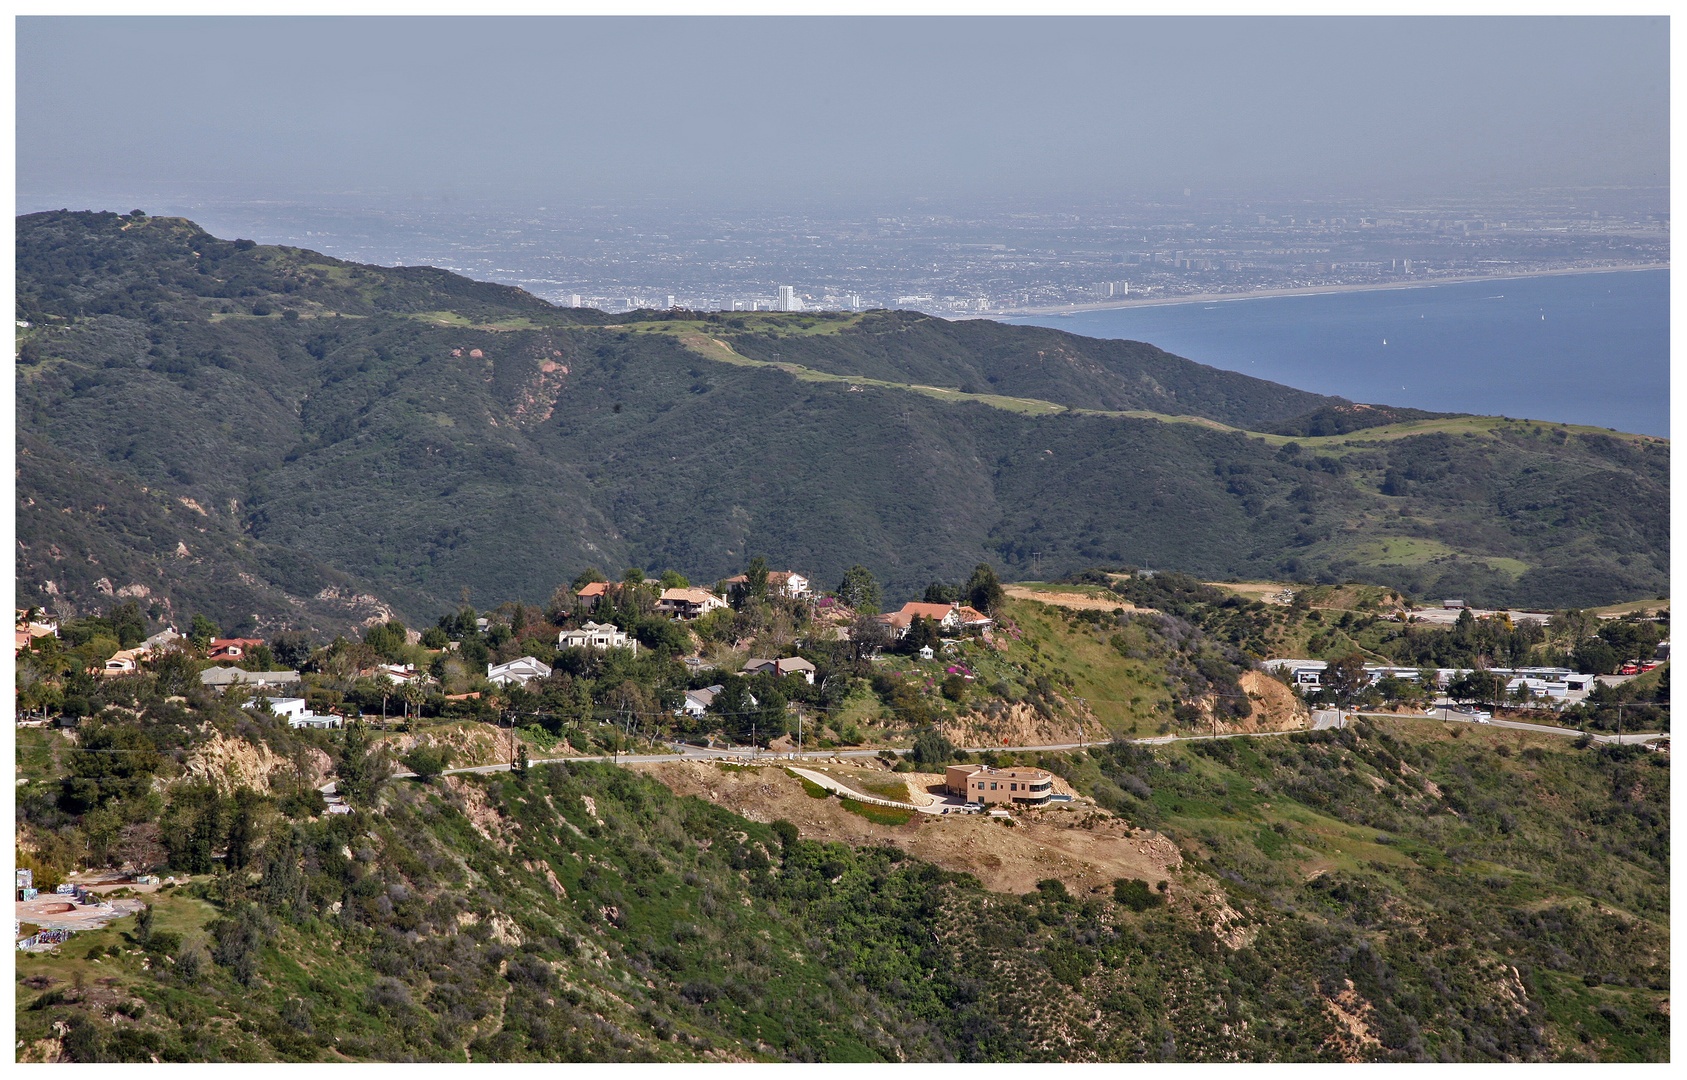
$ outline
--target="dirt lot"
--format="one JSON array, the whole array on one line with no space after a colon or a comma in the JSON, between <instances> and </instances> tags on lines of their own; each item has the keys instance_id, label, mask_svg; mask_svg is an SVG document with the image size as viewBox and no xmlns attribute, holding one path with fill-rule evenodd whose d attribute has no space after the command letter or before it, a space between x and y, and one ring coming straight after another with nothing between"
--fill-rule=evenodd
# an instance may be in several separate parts
<instances>
[{"instance_id":1,"label":"dirt lot","mask_svg":"<svg viewBox=\"0 0 1687 1080\"><path fill-rule=\"evenodd\" d=\"M918 815L906 826L879 826L843 809L837 798L814 799L806 794L798 781L778 766L748 770L723 768L714 763L688 762L630 765L653 776L681 795L697 795L760 823L782 818L796 825L804 838L855 844L892 843L912 855L952 871L974 874L991 891L1020 893L1032 890L1039 879L1059 878L1076 894L1107 891L1120 876L1179 884L1172 873L1182 862L1176 846L1164 838L1131 832L1086 801L1017 815L1013 826L983 815ZM935 774L902 774L918 782L942 782Z\"/></svg>"},{"instance_id":2,"label":"dirt lot","mask_svg":"<svg viewBox=\"0 0 1687 1080\"><path fill-rule=\"evenodd\" d=\"M100 928L119 918L139 910L144 901L136 899L120 899L99 905L72 904L70 897L44 893L33 900L15 902L15 920L49 929L87 930Z\"/></svg>"},{"instance_id":3,"label":"dirt lot","mask_svg":"<svg viewBox=\"0 0 1687 1080\"><path fill-rule=\"evenodd\" d=\"M1250 600L1261 601L1268 604L1284 605L1288 602L1277 598L1283 591L1293 591L1293 586L1276 582L1205 582L1204 584L1236 593Z\"/></svg>"},{"instance_id":4,"label":"dirt lot","mask_svg":"<svg viewBox=\"0 0 1687 1080\"><path fill-rule=\"evenodd\" d=\"M1128 612L1154 610L1142 608L1118 598L1106 598L1087 595L1081 593L1037 590L1024 586L1010 585L1003 588L1008 596L1018 599L1032 600L1066 608L1111 611L1122 609Z\"/></svg>"}]
</instances>

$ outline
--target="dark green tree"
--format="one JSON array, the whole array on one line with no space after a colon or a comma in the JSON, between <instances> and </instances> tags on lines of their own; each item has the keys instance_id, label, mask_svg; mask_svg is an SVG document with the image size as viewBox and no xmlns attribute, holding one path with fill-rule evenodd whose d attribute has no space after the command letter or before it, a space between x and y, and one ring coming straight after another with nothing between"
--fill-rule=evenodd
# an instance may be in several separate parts
<instances>
[{"instance_id":1,"label":"dark green tree","mask_svg":"<svg viewBox=\"0 0 1687 1080\"><path fill-rule=\"evenodd\" d=\"M947 762L953 758L955 750L954 743L934 729L928 728L921 731L915 738L912 749L913 760L918 766L937 766Z\"/></svg>"},{"instance_id":2,"label":"dark green tree","mask_svg":"<svg viewBox=\"0 0 1687 1080\"><path fill-rule=\"evenodd\" d=\"M1491 672L1483 670L1472 670L1455 677L1447 687L1448 696L1461 703L1483 703L1492 705L1498 703L1504 694L1504 680Z\"/></svg>"},{"instance_id":3,"label":"dark green tree","mask_svg":"<svg viewBox=\"0 0 1687 1080\"><path fill-rule=\"evenodd\" d=\"M423 783L427 783L441 774L448 767L452 755L449 747L441 747L428 743L418 745L400 758L401 763L418 777Z\"/></svg>"},{"instance_id":4,"label":"dark green tree","mask_svg":"<svg viewBox=\"0 0 1687 1080\"><path fill-rule=\"evenodd\" d=\"M336 769L337 791L352 804L366 806L373 803L381 787L389 779L392 770L390 758L384 747L375 747L366 726L357 721L349 721L344 729Z\"/></svg>"},{"instance_id":5,"label":"dark green tree","mask_svg":"<svg viewBox=\"0 0 1687 1080\"><path fill-rule=\"evenodd\" d=\"M1368 684L1368 676L1365 670L1365 661L1362 653L1352 652L1327 665L1322 676L1322 687L1332 694L1339 709L1348 709L1365 690Z\"/></svg>"},{"instance_id":6,"label":"dark green tree","mask_svg":"<svg viewBox=\"0 0 1687 1080\"><path fill-rule=\"evenodd\" d=\"M274 635L268 642L271 652L277 663L287 670L299 670L307 665L313 651L313 645L308 635L297 631L283 631Z\"/></svg>"},{"instance_id":7,"label":"dark green tree","mask_svg":"<svg viewBox=\"0 0 1687 1080\"><path fill-rule=\"evenodd\" d=\"M1005 601L1005 594L995 573L988 564L981 563L976 566L963 591L966 601L970 606L983 613L994 616L1000 611Z\"/></svg>"},{"instance_id":8,"label":"dark green tree","mask_svg":"<svg viewBox=\"0 0 1687 1080\"><path fill-rule=\"evenodd\" d=\"M121 604L115 605L109 610L106 616L122 648L130 648L138 644L147 637L147 623L135 600L131 599Z\"/></svg>"},{"instance_id":9,"label":"dark green tree","mask_svg":"<svg viewBox=\"0 0 1687 1080\"><path fill-rule=\"evenodd\" d=\"M199 684L198 665L190 655L178 649L167 649L147 664L153 675L157 692L162 696L186 695L191 689Z\"/></svg>"},{"instance_id":10,"label":"dark green tree","mask_svg":"<svg viewBox=\"0 0 1687 1080\"><path fill-rule=\"evenodd\" d=\"M933 581L927 586L922 599L924 603L952 603L960 600L960 590L953 586L946 585L939 581Z\"/></svg>"},{"instance_id":11,"label":"dark green tree","mask_svg":"<svg viewBox=\"0 0 1687 1080\"><path fill-rule=\"evenodd\" d=\"M896 651L911 655L917 655L921 649L928 646L935 650L941 647L942 641L940 629L936 621L928 617L921 616L913 619L906 633L898 643Z\"/></svg>"},{"instance_id":12,"label":"dark green tree","mask_svg":"<svg viewBox=\"0 0 1687 1080\"><path fill-rule=\"evenodd\" d=\"M879 586L871 571L858 564L847 570L837 590L837 596L846 605L861 614L875 614L880 610L881 594Z\"/></svg>"},{"instance_id":13,"label":"dark green tree","mask_svg":"<svg viewBox=\"0 0 1687 1080\"><path fill-rule=\"evenodd\" d=\"M748 598L755 601L765 600L767 596L769 568L766 558L760 554L751 559L746 571L745 593Z\"/></svg>"},{"instance_id":14,"label":"dark green tree","mask_svg":"<svg viewBox=\"0 0 1687 1080\"><path fill-rule=\"evenodd\" d=\"M251 858L253 846L257 838L257 817L264 800L261 795L247 787L240 787L229 801L225 865L232 870L244 870Z\"/></svg>"},{"instance_id":15,"label":"dark green tree","mask_svg":"<svg viewBox=\"0 0 1687 1080\"><path fill-rule=\"evenodd\" d=\"M220 637L218 626L202 613L196 613L192 620L189 635L191 642L197 647L202 649L208 646L211 640Z\"/></svg>"},{"instance_id":16,"label":"dark green tree","mask_svg":"<svg viewBox=\"0 0 1687 1080\"><path fill-rule=\"evenodd\" d=\"M218 842L225 838L225 802L214 786L207 784L194 784L173 789L168 806L160 822L160 836L171 866L195 874L210 873L214 867L214 850Z\"/></svg>"}]
</instances>

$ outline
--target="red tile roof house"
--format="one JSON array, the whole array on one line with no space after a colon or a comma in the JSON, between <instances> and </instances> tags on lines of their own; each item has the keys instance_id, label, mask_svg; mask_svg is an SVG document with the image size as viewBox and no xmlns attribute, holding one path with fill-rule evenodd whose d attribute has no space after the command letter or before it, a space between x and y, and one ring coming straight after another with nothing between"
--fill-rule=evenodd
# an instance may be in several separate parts
<instances>
[{"instance_id":1,"label":"red tile roof house","mask_svg":"<svg viewBox=\"0 0 1687 1080\"><path fill-rule=\"evenodd\" d=\"M895 630L898 639L906 634L913 620L920 617L933 619L941 630L956 631L966 629L985 629L992 625L993 620L969 606L954 604L911 602L906 604L898 611L879 616L878 620Z\"/></svg>"},{"instance_id":2,"label":"red tile roof house","mask_svg":"<svg viewBox=\"0 0 1687 1080\"><path fill-rule=\"evenodd\" d=\"M252 639L237 638L233 639L213 639L209 644L208 658L213 660L238 659L257 647L265 644L264 639Z\"/></svg>"},{"instance_id":3,"label":"red tile roof house","mask_svg":"<svg viewBox=\"0 0 1687 1080\"><path fill-rule=\"evenodd\" d=\"M587 606L594 609L601 599L606 596L608 591L611 587L611 583L605 582L591 582L578 589L575 594L580 600L589 602Z\"/></svg>"}]
</instances>

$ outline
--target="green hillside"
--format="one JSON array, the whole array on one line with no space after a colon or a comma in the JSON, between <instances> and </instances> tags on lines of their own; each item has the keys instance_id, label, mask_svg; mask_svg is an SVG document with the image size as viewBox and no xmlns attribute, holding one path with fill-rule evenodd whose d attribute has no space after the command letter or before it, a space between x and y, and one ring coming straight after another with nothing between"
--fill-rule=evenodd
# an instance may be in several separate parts
<instances>
[{"instance_id":1,"label":"green hillside","mask_svg":"<svg viewBox=\"0 0 1687 1080\"><path fill-rule=\"evenodd\" d=\"M217 240L183 220L59 212L18 219L19 360L16 385L18 430L61 468L19 476L20 602L101 608L111 590L144 585L167 611L205 610L221 623L273 628L298 618L291 600L326 588L381 597L414 624L471 593L540 602L583 566L673 568L700 582L739 572L754 553L834 586L851 564L868 565L896 600L991 561L1007 579L1057 575L1099 563L1151 566L1208 576L1370 582L1489 604L1584 606L1654 597L1668 591L1668 442L1492 418L1423 418L1377 409L1389 426L1352 430L1347 403L1191 363L1139 343L1095 341L1049 330L886 312L859 316L663 313L622 316L554 308L522 292L425 268L362 267L298 249ZM27 501L102 504L112 484L145 491L162 506L199 505L215 564L243 560L245 595L190 584L186 563L157 562L179 537L158 520L140 541L97 512L53 518ZM1320 430L1332 414L1344 434L1292 436L1249 432Z\"/></svg>"},{"instance_id":2,"label":"green hillside","mask_svg":"<svg viewBox=\"0 0 1687 1080\"><path fill-rule=\"evenodd\" d=\"M1062 1061L1654 1061L1668 1058L1668 758L1636 748L1579 750L1563 739L1358 725L1348 730L1152 749L1126 744L1039 759L1125 818L1176 840L1183 863L1166 876L1075 894L1057 877L1013 896L905 854L915 833L991 823L935 820L856 825L859 845L813 840L785 822L760 823L611 765L573 764L434 782L396 781L359 799L355 815L312 817L308 799L216 793L178 782L160 800L167 862L190 881L153 894L150 921L128 917L46 954L19 954L16 1024L21 1060L122 1061ZM29 836L56 819L61 853L112 814L136 812L123 798L78 818L53 809L54 776L30 766L39 793L19 809ZM110 759L61 753L84 780L100 781ZM1115 828L1091 809L1062 814L1067 829ZM45 881L61 872L44 853L33 859Z\"/></svg>"}]
</instances>

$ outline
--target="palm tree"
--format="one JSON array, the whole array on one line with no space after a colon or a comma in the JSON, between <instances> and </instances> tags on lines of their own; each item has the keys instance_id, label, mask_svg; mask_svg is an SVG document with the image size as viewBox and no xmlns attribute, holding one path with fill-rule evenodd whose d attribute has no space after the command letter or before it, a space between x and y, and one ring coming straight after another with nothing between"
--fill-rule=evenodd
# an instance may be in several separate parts
<instances>
[{"instance_id":1,"label":"palm tree","mask_svg":"<svg viewBox=\"0 0 1687 1080\"><path fill-rule=\"evenodd\" d=\"M410 705L415 705L418 720L420 715L420 706L424 697L420 687L413 680L406 682L400 691L400 695L404 701L406 706L405 717L408 725Z\"/></svg>"},{"instance_id":2,"label":"palm tree","mask_svg":"<svg viewBox=\"0 0 1687 1080\"><path fill-rule=\"evenodd\" d=\"M373 680L375 688L382 694L382 729L385 730L387 717L387 703L394 690L394 683L392 678L384 670Z\"/></svg>"}]
</instances>

